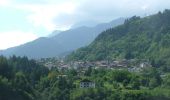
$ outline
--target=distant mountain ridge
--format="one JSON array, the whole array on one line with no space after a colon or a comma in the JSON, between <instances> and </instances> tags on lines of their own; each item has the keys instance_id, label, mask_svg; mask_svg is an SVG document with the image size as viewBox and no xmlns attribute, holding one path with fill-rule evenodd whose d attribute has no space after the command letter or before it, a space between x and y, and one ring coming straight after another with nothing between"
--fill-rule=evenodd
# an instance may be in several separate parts
<instances>
[{"instance_id":1,"label":"distant mountain ridge","mask_svg":"<svg viewBox=\"0 0 170 100\"><path fill-rule=\"evenodd\" d=\"M47 37L51 37L55 36L61 32L63 32L59 30L55 30L55 31L48 35Z\"/></svg>"},{"instance_id":2,"label":"distant mountain ridge","mask_svg":"<svg viewBox=\"0 0 170 100\"><path fill-rule=\"evenodd\" d=\"M56 57L62 55L62 56L78 48L89 45L101 32L109 28L117 26L123 24L125 19L124 18L120 18L113 21L109 23L100 24L94 27L81 27L60 32L59 31L55 31L51 34L58 34L51 37L47 37L39 38L31 42L15 47L10 48L2 51L0 51L0 55L11 56L11 55L22 56L28 56L29 58L33 58L37 59L39 58ZM58 33L55 33L56 32Z\"/></svg>"}]
</instances>

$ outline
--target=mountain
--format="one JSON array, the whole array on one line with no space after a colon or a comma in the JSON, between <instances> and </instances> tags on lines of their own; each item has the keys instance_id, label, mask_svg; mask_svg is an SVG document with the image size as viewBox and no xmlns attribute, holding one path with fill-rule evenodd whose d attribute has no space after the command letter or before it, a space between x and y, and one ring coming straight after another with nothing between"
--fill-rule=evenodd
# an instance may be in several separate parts
<instances>
[{"instance_id":1,"label":"mountain","mask_svg":"<svg viewBox=\"0 0 170 100\"><path fill-rule=\"evenodd\" d=\"M48 35L48 37L52 37L55 36L61 32L63 32L59 30L55 30L55 31Z\"/></svg>"},{"instance_id":2,"label":"mountain","mask_svg":"<svg viewBox=\"0 0 170 100\"><path fill-rule=\"evenodd\" d=\"M98 60L102 60L129 59L147 59L151 62L153 66L169 66L170 64L170 10L166 10L164 11L154 15L149 16L142 18L135 16L126 20L124 24L107 30L103 32L89 45L85 47L79 49L75 51L66 58L69 60L92 60L90 61Z\"/></svg>"},{"instance_id":3,"label":"mountain","mask_svg":"<svg viewBox=\"0 0 170 100\"><path fill-rule=\"evenodd\" d=\"M86 21L81 21L75 24L71 27L72 29L77 28L83 26L87 26L85 27L89 26L87 27L93 27L99 24L99 22L92 20L88 20Z\"/></svg>"},{"instance_id":4,"label":"mountain","mask_svg":"<svg viewBox=\"0 0 170 100\"><path fill-rule=\"evenodd\" d=\"M35 58L35 59L39 58L43 58L61 56L61 55L63 56L78 48L88 45L103 31L109 28L114 27L120 25L124 23L124 19L123 18L119 18L109 23L100 24L94 27L81 27L60 32L59 31L55 31L51 34L58 34L51 37L41 38L40 38L31 42L15 47L7 49L3 51L0 51L0 55L10 56L12 55L23 56L27 56L30 58Z\"/></svg>"},{"instance_id":5,"label":"mountain","mask_svg":"<svg viewBox=\"0 0 170 100\"><path fill-rule=\"evenodd\" d=\"M15 47L7 49L8 50L2 51L2 53L3 55L10 56L14 54L18 56L28 56L29 58L33 58L46 57L57 56L57 53L62 53L63 49L63 47L54 40L50 38L41 37L43 38L39 38L33 41L20 46ZM58 49L59 48L61 49Z\"/></svg>"}]
</instances>

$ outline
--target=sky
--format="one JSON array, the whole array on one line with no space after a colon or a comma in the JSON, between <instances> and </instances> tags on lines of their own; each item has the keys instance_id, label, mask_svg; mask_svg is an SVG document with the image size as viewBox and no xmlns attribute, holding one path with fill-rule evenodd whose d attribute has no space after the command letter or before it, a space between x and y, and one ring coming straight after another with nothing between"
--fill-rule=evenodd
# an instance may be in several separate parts
<instances>
[{"instance_id":1,"label":"sky","mask_svg":"<svg viewBox=\"0 0 170 100\"><path fill-rule=\"evenodd\" d=\"M128 17L136 15L143 16L149 15L159 12L157 11L162 11L165 9L170 9L170 0L0 0L0 50L7 49L7 48L23 44L30 41L34 40L40 37L47 36L55 30L66 30L78 23L96 22L97 23L108 22L117 18L122 17Z\"/></svg>"}]
</instances>

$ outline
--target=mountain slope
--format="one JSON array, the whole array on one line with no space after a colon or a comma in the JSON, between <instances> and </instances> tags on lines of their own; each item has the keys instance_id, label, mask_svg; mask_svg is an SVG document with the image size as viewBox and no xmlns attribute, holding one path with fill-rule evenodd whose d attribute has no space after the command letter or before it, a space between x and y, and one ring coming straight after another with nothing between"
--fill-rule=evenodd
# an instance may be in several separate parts
<instances>
[{"instance_id":1,"label":"mountain slope","mask_svg":"<svg viewBox=\"0 0 170 100\"><path fill-rule=\"evenodd\" d=\"M92 27L80 27L75 29L71 29L66 31L61 32L58 34L52 37L44 38L40 38L31 42L24 44L23 45L11 48L8 49L0 52L0 56L2 54L6 56L14 55L21 56L27 56L30 58L39 58L54 57L67 54L72 51L76 49L87 45L91 43L97 36L100 33L108 28L117 26L118 25L123 24L124 20L125 19L121 18L105 24L99 24L98 26ZM53 34L56 34L54 31ZM57 31L56 31L57 33L59 32Z\"/></svg>"},{"instance_id":2,"label":"mountain slope","mask_svg":"<svg viewBox=\"0 0 170 100\"><path fill-rule=\"evenodd\" d=\"M63 49L63 47L54 40L49 38L40 38L38 39L33 41L17 47L10 48L2 52L4 53L1 53L7 56L12 56L10 55L14 54L18 56L28 56L30 58L34 58L47 57L56 56L60 53L62 53ZM61 49L58 49L59 48Z\"/></svg>"},{"instance_id":3,"label":"mountain slope","mask_svg":"<svg viewBox=\"0 0 170 100\"><path fill-rule=\"evenodd\" d=\"M69 60L92 60L121 59L132 59L136 58L143 59L148 59L152 62L153 66L158 66L162 65L163 66L170 65L170 10L166 10L162 13L160 12L157 14L143 18L137 17L135 16L127 20L126 20L124 24L114 28L109 29L101 33L89 46L82 48L81 48L74 52L70 55L68 57Z\"/></svg>"},{"instance_id":4,"label":"mountain slope","mask_svg":"<svg viewBox=\"0 0 170 100\"><path fill-rule=\"evenodd\" d=\"M121 18L114 20L109 23L103 23L98 25L94 27L88 27L84 26L74 29L69 30L64 32L62 32L58 35L52 38L58 41L58 43L63 44L64 48L68 50L66 51L72 51L78 48L88 45L103 31L109 28L117 26L123 24L125 19L124 18Z\"/></svg>"},{"instance_id":5,"label":"mountain slope","mask_svg":"<svg viewBox=\"0 0 170 100\"><path fill-rule=\"evenodd\" d=\"M61 32L63 32L59 30L55 30L55 31L48 35L48 37L53 37L60 33Z\"/></svg>"}]
</instances>

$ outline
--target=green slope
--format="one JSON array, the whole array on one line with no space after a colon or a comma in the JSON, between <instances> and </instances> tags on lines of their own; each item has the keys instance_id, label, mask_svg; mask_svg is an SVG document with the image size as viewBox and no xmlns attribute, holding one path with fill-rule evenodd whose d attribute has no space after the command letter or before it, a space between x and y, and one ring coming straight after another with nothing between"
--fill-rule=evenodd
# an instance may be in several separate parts
<instances>
[{"instance_id":1,"label":"green slope","mask_svg":"<svg viewBox=\"0 0 170 100\"><path fill-rule=\"evenodd\" d=\"M109 29L101 33L89 46L82 48L79 49L68 56L68 59L73 60L96 60L117 59L125 59L123 58L130 59L138 58L141 59L149 59L152 63L155 66L166 65L170 65L170 10L166 10L163 12L158 12L160 13L154 15L148 16L144 18L137 17L135 16L131 18L126 20L124 24L119 26L118 27Z\"/></svg>"}]
</instances>

